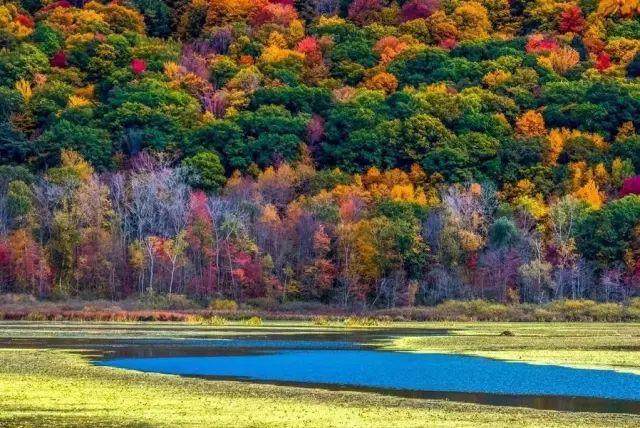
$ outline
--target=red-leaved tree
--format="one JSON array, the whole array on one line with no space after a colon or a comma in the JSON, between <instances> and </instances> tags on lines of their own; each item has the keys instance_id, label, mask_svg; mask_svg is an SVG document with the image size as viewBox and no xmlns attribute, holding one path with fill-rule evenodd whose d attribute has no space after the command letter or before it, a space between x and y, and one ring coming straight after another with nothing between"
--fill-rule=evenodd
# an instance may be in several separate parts
<instances>
[{"instance_id":1,"label":"red-leaved tree","mask_svg":"<svg viewBox=\"0 0 640 428\"><path fill-rule=\"evenodd\" d=\"M623 183L622 187L620 191L620 196L623 197L629 195L640 195L640 176L639 175L633 177L627 178Z\"/></svg>"},{"instance_id":2,"label":"red-leaved tree","mask_svg":"<svg viewBox=\"0 0 640 428\"><path fill-rule=\"evenodd\" d=\"M411 0L403 5L401 12L403 22L421 18L427 18L429 17L440 8L440 0Z\"/></svg>"},{"instance_id":3,"label":"red-leaved tree","mask_svg":"<svg viewBox=\"0 0 640 428\"><path fill-rule=\"evenodd\" d=\"M580 33L584 30L586 26L586 22L584 18L582 10L577 6L572 6L563 11L560 16L560 22L559 27L562 33L572 32L575 33Z\"/></svg>"},{"instance_id":4,"label":"red-leaved tree","mask_svg":"<svg viewBox=\"0 0 640 428\"><path fill-rule=\"evenodd\" d=\"M142 59L133 59L130 64L132 72L137 75L139 75L145 72L147 68L147 62Z\"/></svg>"}]
</instances>

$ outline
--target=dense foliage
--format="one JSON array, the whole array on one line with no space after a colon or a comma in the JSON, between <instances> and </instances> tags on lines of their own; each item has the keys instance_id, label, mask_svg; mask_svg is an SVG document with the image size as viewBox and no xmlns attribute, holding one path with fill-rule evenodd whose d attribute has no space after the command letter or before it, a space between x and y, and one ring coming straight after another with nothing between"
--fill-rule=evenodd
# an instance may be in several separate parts
<instances>
[{"instance_id":1,"label":"dense foliage","mask_svg":"<svg viewBox=\"0 0 640 428\"><path fill-rule=\"evenodd\" d=\"M333 0L125 0L108 3L79 0L26 0L2 3L0 11L0 292L28 292L39 296L124 297L137 293L181 293L206 301L214 298L319 301L347 306L385 307L432 303L458 298L482 298L508 302L543 302L560 298L625 299L640 292L640 135L640 2L613 0L356 0L344 2Z\"/></svg>"}]
</instances>

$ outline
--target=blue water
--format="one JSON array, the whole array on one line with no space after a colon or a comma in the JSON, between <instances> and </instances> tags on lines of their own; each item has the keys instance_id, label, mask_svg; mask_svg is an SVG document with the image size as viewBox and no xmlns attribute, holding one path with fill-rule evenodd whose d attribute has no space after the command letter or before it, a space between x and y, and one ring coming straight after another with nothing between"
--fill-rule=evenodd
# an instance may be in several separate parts
<instances>
[{"instance_id":1,"label":"blue water","mask_svg":"<svg viewBox=\"0 0 640 428\"><path fill-rule=\"evenodd\" d=\"M192 376L211 376L239 378L260 381L321 384L401 390L548 396L590 397L625 400L640 400L640 376L608 370L583 369L502 361L479 357L442 354L419 354L361 349L328 350L324 349L302 350L283 350L259 354L186 357L119 358L99 362L100 365L151 372Z\"/></svg>"}]
</instances>

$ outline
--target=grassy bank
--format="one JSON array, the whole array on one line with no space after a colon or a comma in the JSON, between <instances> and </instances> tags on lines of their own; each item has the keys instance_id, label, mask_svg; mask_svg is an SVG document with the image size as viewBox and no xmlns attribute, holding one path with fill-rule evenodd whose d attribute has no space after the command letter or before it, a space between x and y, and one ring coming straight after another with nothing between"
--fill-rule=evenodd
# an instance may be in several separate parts
<instances>
[{"instance_id":1,"label":"grassy bank","mask_svg":"<svg viewBox=\"0 0 640 428\"><path fill-rule=\"evenodd\" d=\"M562 365L611 368L640 374L640 360L637 353L640 348L640 324L630 323L623 324L605 323L441 323L449 329L449 335L398 338L389 348L416 352L459 353L509 360Z\"/></svg>"},{"instance_id":2,"label":"grassy bank","mask_svg":"<svg viewBox=\"0 0 640 428\"><path fill-rule=\"evenodd\" d=\"M628 415L558 412L516 408L484 406L433 400L419 400L390 397L369 393L334 391L222 381L212 381L155 374L148 374L94 366L82 354L65 349L10 347L15 345L0 347L0 426L89 426L309 426L546 426L639 426L640 418ZM625 347L634 344L632 337L640 332L640 326L623 325L561 324L538 325L421 323L399 326L446 329L453 333L450 340L444 336L429 337L430 343L415 339L394 342L393 346L411 346L415 349L454 352L467 352L477 345L480 351L498 350L527 352L532 337L538 337L539 345L548 340L548 348L553 348L563 339L579 337L575 349L578 362L583 358L581 352L591 346ZM216 329L175 324L69 324L1 323L0 338L66 337L70 338L107 337L201 337L226 334L228 330L248 327L240 325ZM332 329L312 327L309 323L281 323L268 323L262 327L290 331L326 332ZM512 330L516 336L499 336L506 329ZM618 327L623 327L619 335L612 335ZM524 341L526 331L531 335Z\"/></svg>"}]
</instances>

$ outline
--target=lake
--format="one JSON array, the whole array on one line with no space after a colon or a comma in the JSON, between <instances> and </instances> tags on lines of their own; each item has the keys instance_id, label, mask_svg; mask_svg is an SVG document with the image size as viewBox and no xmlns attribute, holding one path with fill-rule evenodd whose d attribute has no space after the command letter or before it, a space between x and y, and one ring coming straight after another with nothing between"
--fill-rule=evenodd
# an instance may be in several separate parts
<instances>
[{"instance_id":1,"label":"lake","mask_svg":"<svg viewBox=\"0 0 640 428\"><path fill-rule=\"evenodd\" d=\"M448 354L423 354L382 350L370 345L389 334L376 332L333 335L286 336L265 332L247 336L241 335L216 339L128 341L115 346L96 360L95 364L125 369L176 375L328 388L360 390L418 398L435 398L498 405L523 406L535 408L560 410L640 413L640 376L611 370L586 369L503 361L479 357Z\"/></svg>"}]
</instances>

